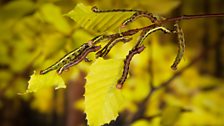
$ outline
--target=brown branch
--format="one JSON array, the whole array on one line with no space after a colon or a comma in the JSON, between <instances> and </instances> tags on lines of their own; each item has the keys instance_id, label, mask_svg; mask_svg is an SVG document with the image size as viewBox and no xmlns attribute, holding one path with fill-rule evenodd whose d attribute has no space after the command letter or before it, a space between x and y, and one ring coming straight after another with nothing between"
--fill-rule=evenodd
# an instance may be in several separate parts
<instances>
[{"instance_id":1,"label":"brown branch","mask_svg":"<svg viewBox=\"0 0 224 126\"><path fill-rule=\"evenodd\" d=\"M162 21L163 22L172 22L184 20L190 20L194 19L207 18L220 17L224 17L224 13L215 13L213 14L205 14L191 15L183 15L178 17L172 18L168 18Z\"/></svg>"},{"instance_id":2,"label":"brown branch","mask_svg":"<svg viewBox=\"0 0 224 126\"><path fill-rule=\"evenodd\" d=\"M151 25L140 28L133 29L129 30L119 33L111 34L112 35L107 35L108 37L115 38L113 37L118 38L124 36L130 36L135 34L142 30L146 29L150 29L166 24L171 22L175 22L183 20L190 20L194 19L207 18L222 17L224 17L224 13L216 13L214 14L207 14L191 15L185 15L177 17L172 18L168 18L164 20L160 21L158 21L158 22Z\"/></svg>"},{"instance_id":3,"label":"brown branch","mask_svg":"<svg viewBox=\"0 0 224 126\"><path fill-rule=\"evenodd\" d=\"M190 15L185 15L177 17L171 18L167 18L163 20L158 20L154 23L148 26L147 26L140 28L131 29L120 33L116 33L108 35L101 35L102 37L98 40L96 42L90 41L90 43L94 45L100 42L101 40L106 39L113 40L123 37L127 36L131 36L139 32L140 31L149 31L151 29L155 29L153 28L159 27L165 24L167 24L173 22L177 22L183 20L188 20L204 18L209 18L220 17L224 17L224 13L215 13L213 14L206 14Z\"/></svg>"},{"instance_id":4,"label":"brown branch","mask_svg":"<svg viewBox=\"0 0 224 126\"><path fill-rule=\"evenodd\" d=\"M103 48L103 49L99 51L97 55L99 56L103 55L103 51L105 51L107 55L107 52L108 54L110 50L111 49L107 50L107 46L109 46L113 41L126 36L130 36L135 34L139 32L140 31L149 31L158 28L164 24L172 22L176 22L182 20L186 20L202 18L220 17L224 17L224 13L218 13L216 14L210 14L192 15L185 15L177 17L164 19L165 20L159 20L157 21L153 24L145 27L133 29L119 33L117 33L109 35L101 35L100 37L96 37L97 39L97 41L93 41L87 42L91 44L89 45L94 45L98 43L102 40L107 38L108 39L110 40L108 44L104 47ZM119 80L117 86L118 89L122 88L123 84L125 81L127 77L129 68L129 65L133 56L137 53L141 53L137 51L139 49L135 50L133 50L139 47L138 46L138 42L137 45L134 49L129 52L129 54L126 58L123 72L122 76ZM148 37L147 36L143 37L144 38ZM142 41L139 41L142 43L143 39ZM97 8L92 8L95 9ZM107 12L109 11L104 11ZM99 12L101 12L100 10ZM104 12L103 10L102 12ZM62 69L64 69L63 67ZM98 39L99 38L101 39Z\"/></svg>"}]
</instances>

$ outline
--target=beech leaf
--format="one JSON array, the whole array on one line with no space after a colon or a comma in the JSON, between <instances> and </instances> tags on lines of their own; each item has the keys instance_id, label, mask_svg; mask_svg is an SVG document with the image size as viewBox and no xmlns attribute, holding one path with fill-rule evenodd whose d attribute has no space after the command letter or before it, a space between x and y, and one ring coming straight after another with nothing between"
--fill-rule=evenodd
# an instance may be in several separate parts
<instances>
[{"instance_id":1,"label":"beech leaf","mask_svg":"<svg viewBox=\"0 0 224 126\"><path fill-rule=\"evenodd\" d=\"M93 126L97 126L102 125L108 123L112 120L116 119L118 115L118 112L122 109L124 100L123 97L121 90L116 88L117 81L120 77L122 74L123 64L123 60L119 59L114 59L104 60L100 58L99 58L91 65L90 70L86 78L87 81L85 87L85 112L87 116L88 124L88 125Z\"/></svg>"},{"instance_id":2,"label":"beech leaf","mask_svg":"<svg viewBox=\"0 0 224 126\"><path fill-rule=\"evenodd\" d=\"M37 92L39 90L51 87L55 87L55 89L64 88L66 88L66 86L61 76L60 76L54 71L50 72L46 74L42 75L38 74L35 70L33 76L32 74L30 80L28 82L29 84L27 89L25 93Z\"/></svg>"}]
</instances>

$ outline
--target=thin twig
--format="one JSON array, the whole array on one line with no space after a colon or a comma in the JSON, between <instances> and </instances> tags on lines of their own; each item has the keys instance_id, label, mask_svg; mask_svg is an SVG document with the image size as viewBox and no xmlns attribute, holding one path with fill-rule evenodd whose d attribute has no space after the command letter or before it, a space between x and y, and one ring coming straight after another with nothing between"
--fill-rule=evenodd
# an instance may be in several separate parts
<instances>
[{"instance_id":1,"label":"thin twig","mask_svg":"<svg viewBox=\"0 0 224 126\"><path fill-rule=\"evenodd\" d=\"M222 17L224 17L224 13L217 13L213 14L207 14L191 15L185 15L177 17L172 18L168 18L164 20L160 21L158 22L160 23L155 23L148 26L147 26L140 28L133 29L129 30L119 33L117 33L109 35L107 36L113 37L130 36L135 34L142 30L147 29L151 29L159 26L165 24L172 22L175 22L183 20L190 20L194 19L207 18Z\"/></svg>"}]
</instances>

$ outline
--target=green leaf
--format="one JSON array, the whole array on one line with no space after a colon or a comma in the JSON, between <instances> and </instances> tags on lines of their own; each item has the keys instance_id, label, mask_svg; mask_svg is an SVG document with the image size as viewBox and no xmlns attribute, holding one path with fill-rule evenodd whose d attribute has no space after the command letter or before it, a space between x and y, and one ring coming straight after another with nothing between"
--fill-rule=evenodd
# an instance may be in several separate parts
<instances>
[{"instance_id":1,"label":"green leaf","mask_svg":"<svg viewBox=\"0 0 224 126\"><path fill-rule=\"evenodd\" d=\"M133 14L133 12L125 12L107 13L98 13L92 12L91 8L93 7L89 6L85 6L84 4L80 3L81 4L77 4L77 6L71 11L67 14L65 15L68 16L75 21L82 27L86 29L95 31L96 32L103 32L107 31L107 32L116 30L121 26L122 22Z\"/></svg>"},{"instance_id":2,"label":"green leaf","mask_svg":"<svg viewBox=\"0 0 224 126\"><path fill-rule=\"evenodd\" d=\"M85 112L87 116L88 124L91 126L97 126L102 125L116 119L118 115L118 112L122 109L124 100L122 95L121 90L120 90L116 88L117 80L121 77L122 73L123 64L123 60L114 59L104 60L100 58L99 58L91 65L90 70L86 78L87 82L85 86Z\"/></svg>"},{"instance_id":3,"label":"green leaf","mask_svg":"<svg viewBox=\"0 0 224 126\"><path fill-rule=\"evenodd\" d=\"M37 74L35 70L34 73L31 77L28 83L29 83L28 88L25 93L37 92L39 90L51 87L55 87L55 89L64 88L66 88L66 86L61 76L60 76L54 71L48 73L43 75Z\"/></svg>"}]
</instances>

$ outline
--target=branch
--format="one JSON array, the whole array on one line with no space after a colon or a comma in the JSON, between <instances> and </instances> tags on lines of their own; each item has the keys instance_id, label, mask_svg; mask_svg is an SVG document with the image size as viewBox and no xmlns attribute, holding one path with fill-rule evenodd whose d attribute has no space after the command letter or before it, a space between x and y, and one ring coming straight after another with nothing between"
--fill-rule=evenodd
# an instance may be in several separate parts
<instances>
[{"instance_id":1,"label":"branch","mask_svg":"<svg viewBox=\"0 0 224 126\"><path fill-rule=\"evenodd\" d=\"M139 32L140 31L147 29L152 29L154 28L168 23L175 22L183 20L190 20L194 19L207 18L222 17L224 17L224 13L215 13L213 14L207 14L191 15L185 15L177 17L172 18L168 18L164 20L160 21L157 22L151 25L140 28L133 29L129 30L119 33L111 34L112 35L107 35L108 38L114 38L112 37L118 38L124 36L130 36L135 34Z\"/></svg>"},{"instance_id":2,"label":"branch","mask_svg":"<svg viewBox=\"0 0 224 126\"><path fill-rule=\"evenodd\" d=\"M163 25L172 22L176 22L182 20L186 20L202 18L220 17L224 17L224 13L209 14L193 15L185 15L177 17L164 19L158 19L151 14L153 13L144 12L146 11L130 10L125 10L121 9L115 10L101 11L97 9L99 8L93 7L93 11L97 13L106 12L119 12L117 11L126 12L131 12L129 11L136 12L136 13L122 23L122 27L126 26L128 23L133 22L136 18L141 17L145 17L145 16L149 18L153 24L145 27L133 29L119 33L117 33L109 35L101 35L94 38L87 43L83 44L82 46L66 55L64 57L54 64L46 69L40 71L40 74L44 74L50 71L57 69L59 74L63 72L64 68L62 67L67 66L66 69L74 65L69 65L67 64L72 64L73 60L75 60L79 59L77 56L82 54L86 48L95 46L96 44L105 39L109 39L112 44L108 44L109 48L106 47L97 54L99 56L106 56L114 45L119 41L115 41L117 40L121 40L126 36L131 36L139 32L139 31L148 32L148 33L143 34L146 36L143 36L141 41L138 41L140 42L136 44L136 48L140 45L147 36L153 32L159 30L168 30L161 26ZM88 53L82 57L85 59ZM76 65L76 64L77 63L73 64Z\"/></svg>"}]
</instances>

